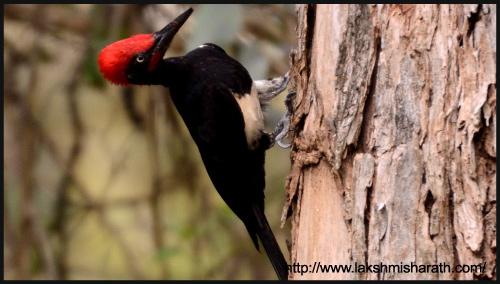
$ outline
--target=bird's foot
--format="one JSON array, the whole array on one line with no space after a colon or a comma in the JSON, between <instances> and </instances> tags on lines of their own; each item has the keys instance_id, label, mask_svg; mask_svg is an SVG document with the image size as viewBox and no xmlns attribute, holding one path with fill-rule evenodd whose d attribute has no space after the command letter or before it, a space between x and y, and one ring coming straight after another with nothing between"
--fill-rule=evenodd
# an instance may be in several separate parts
<instances>
[{"instance_id":1,"label":"bird's foot","mask_svg":"<svg viewBox=\"0 0 500 284\"><path fill-rule=\"evenodd\" d=\"M290 117L293 109L292 102L296 94L296 91L289 91L284 101L287 110L286 112L270 135L271 141L270 147L274 146L275 141L280 147L285 149L290 147L292 145L283 143L283 140L286 136L289 130L290 126Z\"/></svg>"},{"instance_id":2,"label":"bird's foot","mask_svg":"<svg viewBox=\"0 0 500 284\"><path fill-rule=\"evenodd\" d=\"M275 78L271 78L264 80L260 80L254 81L257 91L261 107L267 106L271 100L273 98L282 92L287 88L288 83L290 79L289 72L287 72L284 76Z\"/></svg>"}]
</instances>

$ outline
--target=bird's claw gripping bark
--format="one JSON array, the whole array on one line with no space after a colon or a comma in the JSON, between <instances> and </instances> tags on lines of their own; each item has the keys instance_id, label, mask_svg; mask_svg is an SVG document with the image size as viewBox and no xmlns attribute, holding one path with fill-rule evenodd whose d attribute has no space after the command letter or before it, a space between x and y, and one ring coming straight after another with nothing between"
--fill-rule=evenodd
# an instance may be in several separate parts
<instances>
[{"instance_id":1,"label":"bird's claw gripping bark","mask_svg":"<svg viewBox=\"0 0 500 284\"><path fill-rule=\"evenodd\" d=\"M275 141L280 147L285 149L290 147L292 145L283 143L283 140L286 136L289 130L290 124L289 122L292 111L292 101L295 96L296 92L294 91L290 91L285 98L284 102L287 110L286 112L271 134L272 143L271 148L274 144Z\"/></svg>"},{"instance_id":2,"label":"bird's claw gripping bark","mask_svg":"<svg viewBox=\"0 0 500 284\"><path fill-rule=\"evenodd\" d=\"M255 81L255 84L257 91L260 103L262 108L264 108L269 104L270 100L282 92L287 88L288 83L290 79L289 72L287 72L284 76L275 78L271 78L266 80L261 80ZM284 101L286 106L287 111L281 119L274 130L269 134L271 139L269 147L270 149L276 143L282 148L286 149L290 147L290 144L283 143L283 139L284 139L289 130L289 120L292 110L292 101L295 95L295 91L290 91L287 95Z\"/></svg>"}]
</instances>

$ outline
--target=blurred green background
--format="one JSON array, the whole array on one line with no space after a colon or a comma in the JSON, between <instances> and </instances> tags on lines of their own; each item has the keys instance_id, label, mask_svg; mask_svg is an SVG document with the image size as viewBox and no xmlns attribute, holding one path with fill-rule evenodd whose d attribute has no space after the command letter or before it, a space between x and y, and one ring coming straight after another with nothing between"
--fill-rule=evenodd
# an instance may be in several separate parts
<instances>
[{"instance_id":1,"label":"blurred green background","mask_svg":"<svg viewBox=\"0 0 500 284\"><path fill-rule=\"evenodd\" d=\"M256 251L241 221L234 215L217 194L206 173L196 147L163 87L119 87L103 81L96 64L96 58L102 48L115 41L139 33L151 33L161 28L190 6L195 11L175 38L166 56L178 56L206 42L217 43L245 66L255 80L283 75L289 68L289 54L295 42L296 15L294 5L30 5L4 4L4 279L277 279L265 253ZM284 187L290 166L289 151L276 146L267 152L266 169L266 214L287 259L286 239L290 239L289 225L280 230L280 218L285 194ZM286 91L273 101L266 114L266 130L271 131L285 111L283 102Z\"/></svg>"}]
</instances>

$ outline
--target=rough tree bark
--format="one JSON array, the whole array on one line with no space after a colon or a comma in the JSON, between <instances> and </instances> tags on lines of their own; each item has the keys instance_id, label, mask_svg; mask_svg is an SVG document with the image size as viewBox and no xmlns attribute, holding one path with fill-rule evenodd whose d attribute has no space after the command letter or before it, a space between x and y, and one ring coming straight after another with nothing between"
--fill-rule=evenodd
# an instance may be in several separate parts
<instances>
[{"instance_id":1,"label":"rough tree bark","mask_svg":"<svg viewBox=\"0 0 500 284\"><path fill-rule=\"evenodd\" d=\"M410 273L390 271L375 273L292 273L292 279L496 279L496 5L298 5L297 10L299 19L297 28L298 46L292 57L292 76L296 93L291 120L291 151L292 169L287 182L287 196L282 221L291 214L292 236L291 264L308 265L308 270L327 264L359 265L363 264L410 265L437 265L446 263L452 270L435 273ZM481 264L483 271L460 273L452 269L457 265Z\"/></svg>"}]
</instances>

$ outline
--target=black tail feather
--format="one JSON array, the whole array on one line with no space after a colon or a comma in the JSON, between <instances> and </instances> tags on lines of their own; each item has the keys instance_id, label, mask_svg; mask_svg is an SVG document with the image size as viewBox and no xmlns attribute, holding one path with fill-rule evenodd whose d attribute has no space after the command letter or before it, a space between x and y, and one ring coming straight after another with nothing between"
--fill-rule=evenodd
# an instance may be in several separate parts
<instances>
[{"instance_id":1,"label":"black tail feather","mask_svg":"<svg viewBox=\"0 0 500 284\"><path fill-rule=\"evenodd\" d=\"M257 234L263 245L277 275L280 280L288 280L288 265L278 244L270 227L266 217L259 207L256 205L254 205L254 212L256 216L258 221L257 226Z\"/></svg>"}]
</instances>

